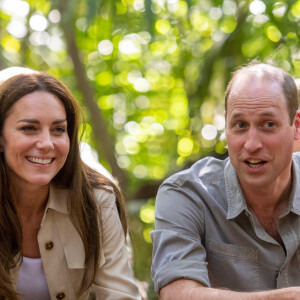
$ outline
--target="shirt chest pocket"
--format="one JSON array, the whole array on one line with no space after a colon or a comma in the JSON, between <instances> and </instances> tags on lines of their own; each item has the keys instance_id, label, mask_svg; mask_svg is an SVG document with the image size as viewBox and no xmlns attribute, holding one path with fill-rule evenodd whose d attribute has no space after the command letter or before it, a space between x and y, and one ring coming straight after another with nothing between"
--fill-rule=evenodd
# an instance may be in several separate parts
<instances>
[{"instance_id":1,"label":"shirt chest pocket","mask_svg":"<svg viewBox=\"0 0 300 300\"><path fill-rule=\"evenodd\" d=\"M208 271L210 282L212 287L244 291L252 291L259 290L259 265L258 252L256 249L213 241L209 240L206 247L207 253Z\"/></svg>"}]
</instances>

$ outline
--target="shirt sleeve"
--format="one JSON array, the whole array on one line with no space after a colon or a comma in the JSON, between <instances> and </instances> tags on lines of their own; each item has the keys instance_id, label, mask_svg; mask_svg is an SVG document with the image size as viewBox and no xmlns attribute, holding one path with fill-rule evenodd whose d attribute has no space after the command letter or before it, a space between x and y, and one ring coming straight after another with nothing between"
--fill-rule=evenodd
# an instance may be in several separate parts
<instances>
[{"instance_id":1,"label":"shirt sleeve","mask_svg":"<svg viewBox=\"0 0 300 300\"><path fill-rule=\"evenodd\" d=\"M134 281L132 270L129 264L128 254L124 234L115 203L115 197L113 193L105 192L101 194L101 221L102 225L101 232L102 237L100 266L95 278L95 279L92 289L96 295L96 299L100 299L111 300L109 299L119 300L142 299L139 295L138 289ZM107 199L103 199L104 196Z\"/></svg>"},{"instance_id":2,"label":"shirt sleeve","mask_svg":"<svg viewBox=\"0 0 300 300\"><path fill-rule=\"evenodd\" d=\"M174 181L169 180L162 185L159 190L157 195L155 213L155 230L151 232L151 236L153 243L153 256L151 272L157 294L161 288L175 280L183 278L198 281L206 286L210 286L208 275L206 259L206 252L204 247L201 243L201 236L204 230L204 209L202 204L199 200L199 193L194 189L184 184L179 180L179 185Z\"/></svg>"}]
</instances>

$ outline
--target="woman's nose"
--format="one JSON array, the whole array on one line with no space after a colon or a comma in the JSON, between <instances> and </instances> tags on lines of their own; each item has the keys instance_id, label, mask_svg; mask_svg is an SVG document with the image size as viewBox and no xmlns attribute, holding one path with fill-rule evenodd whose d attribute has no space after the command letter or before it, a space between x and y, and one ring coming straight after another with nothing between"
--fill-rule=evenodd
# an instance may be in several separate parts
<instances>
[{"instance_id":1,"label":"woman's nose","mask_svg":"<svg viewBox=\"0 0 300 300\"><path fill-rule=\"evenodd\" d=\"M40 132L42 133L38 136L38 140L36 144L39 149L47 150L51 150L54 149L54 145L51 136L51 135L48 131L46 132Z\"/></svg>"}]
</instances>

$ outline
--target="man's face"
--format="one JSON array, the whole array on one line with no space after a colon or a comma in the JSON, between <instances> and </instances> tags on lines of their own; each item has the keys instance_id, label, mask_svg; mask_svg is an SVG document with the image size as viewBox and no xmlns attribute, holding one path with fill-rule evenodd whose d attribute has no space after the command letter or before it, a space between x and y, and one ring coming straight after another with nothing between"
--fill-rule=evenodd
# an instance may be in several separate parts
<instances>
[{"instance_id":1,"label":"man's face","mask_svg":"<svg viewBox=\"0 0 300 300\"><path fill-rule=\"evenodd\" d=\"M286 101L278 82L268 80L261 78L244 78L236 82L228 100L226 118L226 135L228 143L228 150L230 159L237 173L240 182L243 189L248 189L259 188L264 189L274 186L279 183L282 184L290 179L291 167L291 159L293 148L294 137L298 131L294 128L299 127L299 115L291 126Z\"/></svg>"}]
</instances>

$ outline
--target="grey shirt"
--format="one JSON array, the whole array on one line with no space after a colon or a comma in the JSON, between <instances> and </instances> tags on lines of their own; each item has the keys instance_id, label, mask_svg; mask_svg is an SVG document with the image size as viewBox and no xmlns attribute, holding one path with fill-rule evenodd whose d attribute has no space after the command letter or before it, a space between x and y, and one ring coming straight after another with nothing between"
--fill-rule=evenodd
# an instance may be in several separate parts
<instances>
[{"instance_id":1,"label":"grey shirt","mask_svg":"<svg viewBox=\"0 0 300 300\"><path fill-rule=\"evenodd\" d=\"M153 245L152 277L157 292L164 286L177 279L183 278L196 280L207 286L222 288L226 288L237 291L252 291L263 290L300 285L300 250L299 246L300 234L300 153L293 156L293 185L289 205L279 218L278 228L285 247L283 247L265 231L250 208L247 207L236 173L229 159L222 161L211 157L200 160L189 169L173 175L162 184L158 192L156 203L155 222L155 229L151 234Z\"/></svg>"}]
</instances>

